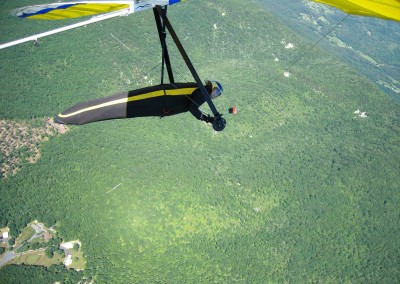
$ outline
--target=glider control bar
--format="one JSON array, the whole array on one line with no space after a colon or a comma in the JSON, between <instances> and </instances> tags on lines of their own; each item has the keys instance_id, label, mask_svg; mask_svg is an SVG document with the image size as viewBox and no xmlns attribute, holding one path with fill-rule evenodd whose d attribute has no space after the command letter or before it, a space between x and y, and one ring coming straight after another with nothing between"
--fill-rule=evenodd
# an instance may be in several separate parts
<instances>
[{"instance_id":1,"label":"glider control bar","mask_svg":"<svg viewBox=\"0 0 400 284\"><path fill-rule=\"evenodd\" d=\"M185 50L167 17L163 10L161 6L157 5L154 9L156 10L161 17L173 40L186 64L190 71L198 86L198 87L209 106L215 118L213 124L213 128L217 131L221 131L225 128L226 124L225 120L217 110L210 97L202 82L193 65Z\"/></svg>"}]
</instances>

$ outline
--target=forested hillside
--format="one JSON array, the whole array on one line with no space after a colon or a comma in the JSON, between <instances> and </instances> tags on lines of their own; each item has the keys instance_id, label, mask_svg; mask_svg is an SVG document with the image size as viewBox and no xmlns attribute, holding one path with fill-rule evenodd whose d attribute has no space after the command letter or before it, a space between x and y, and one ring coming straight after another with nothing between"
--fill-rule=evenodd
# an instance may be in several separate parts
<instances>
[{"instance_id":1,"label":"forested hillside","mask_svg":"<svg viewBox=\"0 0 400 284\"><path fill-rule=\"evenodd\" d=\"M285 24L302 36L306 38L310 41L310 49L309 53L313 52L312 46L318 42L318 46L323 48L354 67L363 75L367 77L389 95L399 100L400 98L400 33L399 31L400 23L393 21L383 21L380 19L350 15L326 5L322 5L308 0L297 1L287 0L278 1L270 0L258 0L262 5L281 20ZM305 54L305 59L309 55Z\"/></svg>"},{"instance_id":2,"label":"forested hillside","mask_svg":"<svg viewBox=\"0 0 400 284\"><path fill-rule=\"evenodd\" d=\"M170 7L168 11L171 20L201 77L220 80L226 92L214 102L222 113L235 104L240 112L235 116L225 115L227 126L223 132L214 133L211 126L201 123L188 114L165 118L140 118L99 122L81 126L71 126L68 131L40 143L40 158L33 164L25 164L15 175L0 179L0 228L8 225L11 236L16 236L31 220L41 220L47 227L57 223L57 232L64 240L80 240L86 261L85 270L79 273L58 266L47 269L41 267L6 265L0 268L0 283L77 283L82 276L97 283L144 283L239 282L243 283L328 282L396 283L400 281L399 257L400 199L399 187L400 121L398 102L380 90L348 62L341 61L317 47L305 59L287 70L311 45L286 26L258 0L192 1ZM39 47L29 43L0 51L0 119L30 123L33 119L50 117L79 102L159 83L161 52L152 11L126 16L40 40ZM0 42L64 24L14 19L8 16L8 10L33 3L26 0L2 2L0 12ZM171 43L170 53L177 81L191 81L189 73Z\"/></svg>"}]
</instances>

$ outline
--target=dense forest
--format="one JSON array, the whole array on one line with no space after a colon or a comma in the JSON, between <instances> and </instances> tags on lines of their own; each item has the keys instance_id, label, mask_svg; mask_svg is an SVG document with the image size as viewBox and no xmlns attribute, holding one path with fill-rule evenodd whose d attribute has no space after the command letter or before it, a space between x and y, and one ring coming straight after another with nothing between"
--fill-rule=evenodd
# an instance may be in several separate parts
<instances>
[{"instance_id":1,"label":"dense forest","mask_svg":"<svg viewBox=\"0 0 400 284\"><path fill-rule=\"evenodd\" d=\"M235 104L240 112L235 116L225 115L227 126L223 132L214 133L211 126L197 121L189 113L167 118L141 118L107 121L71 127L63 134L51 136L40 144L40 158L34 163L25 164L16 174L0 179L0 227L8 225L11 236L16 236L31 220L40 220L48 226L56 223L58 234L65 240L79 239L87 262L84 270L79 272L59 266L44 267L7 265L0 268L0 283L78 283L81 279L101 283L141 283L240 282L244 283L321 282L326 283L349 282L393 283L400 281L400 196L399 189L400 125L399 102L382 91L348 62L339 60L317 46L309 53L309 49L313 44L288 28L259 1L222 0L218 1L190 1L171 7L168 11L170 19L202 78L220 80L226 92L215 103L222 113ZM1 50L0 120L28 122L52 116L79 102L160 83L161 52L152 12L148 11L92 25L40 40L39 47L29 43ZM17 2L7 1L0 5L0 38L2 42L59 26L66 23L22 20L8 16L8 10L33 3L25 0ZM190 75L168 37L173 67L178 81L192 81ZM354 113L358 110L368 113L366 118ZM292 65L288 78L281 75ZM305 53L306 59L294 64Z\"/></svg>"}]
</instances>

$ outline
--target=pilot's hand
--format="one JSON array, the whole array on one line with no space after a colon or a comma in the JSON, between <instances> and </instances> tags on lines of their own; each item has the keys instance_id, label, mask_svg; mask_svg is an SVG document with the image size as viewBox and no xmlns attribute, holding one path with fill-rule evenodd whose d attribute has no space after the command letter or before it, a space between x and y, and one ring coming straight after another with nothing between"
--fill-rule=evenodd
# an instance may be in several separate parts
<instances>
[{"instance_id":1,"label":"pilot's hand","mask_svg":"<svg viewBox=\"0 0 400 284\"><path fill-rule=\"evenodd\" d=\"M213 123L215 119L215 118L211 116L208 114L205 119L204 121L206 121L208 123Z\"/></svg>"}]
</instances>

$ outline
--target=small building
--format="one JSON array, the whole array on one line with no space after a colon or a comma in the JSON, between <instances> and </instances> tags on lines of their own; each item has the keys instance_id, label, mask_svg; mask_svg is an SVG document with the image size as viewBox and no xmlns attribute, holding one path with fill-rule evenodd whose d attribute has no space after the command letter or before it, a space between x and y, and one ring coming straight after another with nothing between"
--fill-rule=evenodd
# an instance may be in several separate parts
<instances>
[{"instance_id":1,"label":"small building","mask_svg":"<svg viewBox=\"0 0 400 284\"><path fill-rule=\"evenodd\" d=\"M72 254L67 254L67 255L64 261L65 266L68 266L72 264Z\"/></svg>"},{"instance_id":2,"label":"small building","mask_svg":"<svg viewBox=\"0 0 400 284\"><path fill-rule=\"evenodd\" d=\"M6 232L3 232L2 236L3 240L4 240L8 239L9 235L8 236L8 231L4 231Z\"/></svg>"}]
</instances>

